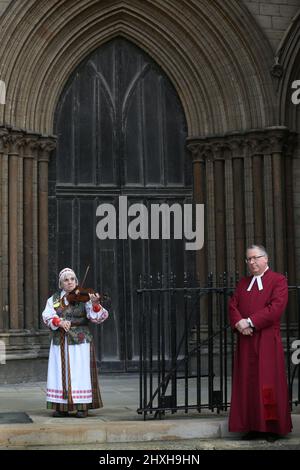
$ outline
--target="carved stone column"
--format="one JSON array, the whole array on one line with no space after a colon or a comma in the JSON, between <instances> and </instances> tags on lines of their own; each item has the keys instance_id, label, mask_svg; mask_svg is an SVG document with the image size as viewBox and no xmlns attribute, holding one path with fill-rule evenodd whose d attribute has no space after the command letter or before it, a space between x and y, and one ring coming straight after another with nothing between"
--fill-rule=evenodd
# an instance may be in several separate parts
<instances>
[{"instance_id":1,"label":"carved stone column","mask_svg":"<svg viewBox=\"0 0 300 470\"><path fill-rule=\"evenodd\" d=\"M207 254L207 265L209 273L216 273L216 252L215 245L216 241L215 218L215 192L214 169L214 162L211 147L208 143L205 150L206 154L206 159L205 157L206 165L206 215L207 237L204 249Z\"/></svg>"},{"instance_id":2,"label":"carved stone column","mask_svg":"<svg viewBox=\"0 0 300 470\"><path fill-rule=\"evenodd\" d=\"M23 193L22 189L23 179L23 162L21 152L21 147L23 143L23 133L17 130L12 130L8 136L8 177L9 191L8 195L9 225L9 302L10 324L11 329L23 329L23 246L22 242L23 232Z\"/></svg>"},{"instance_id":3,"label":"carved stone column","mask_svg":"<svg viewBox=\"0 0 300 470\"><path fill-rule=\"evenodd\" d=\"M24 235L23 239L24 247L24 297L25 303L24 307L25 323L25 328L30 329L38 328L39 324L38 319L38 311L37 313L38 303L36 300L38 297L38 289L35 272L37 267L36 265L37 255L35 248L36 231L36 209L35 205L36 195L35 178L34 178L38 136L34 134L27 134L24 140Z\"/></svg>"},{"instance_id":4,"label":"carved stone column","mask_svg":"<svg viewBox=\"0 0 300 470\"><path fill-rule=\"evenodd\" d=\"M8 307L9 303L8 294L8 264L9 266L8 257L8 137L8 131L4 128L0 128L0 218L1 222L0 229L0 277L1 281L0 296L0 329L9 329L9 318Z\"/></svg>"},{"instance_id":5,"label":"carved stone column","mask_svg":"<svg viewBox=\"0 0 300 470\"><path fill-rule=\"evenodd\" d=\"M214 181L215 215L215 236L216 244L215 242L216 252L216 274L219 275L227 271L226 264L226 229L225 206L225 171L224 150L224 146L220 143L214 143L212 146L212 151L214 163Z\"/></svg>"},{"instance_id":6,"label":"carved stone column","mask_svg":"<svg viewBox=\"0 0 300 470\"><path fill-rule=\"evenodd\" d=\"M276 270L285 274L287 268L286 257L286 223L284 197L284 171L283 152L287 137L287 129L277 130L272 131L269 137L270 141L272 160L272 170L273 192L273 207L275 219L274 228L275 256Z\"/></svg>"},{"instance_id":7,"label":"carved stone column","mask_svg":"<svg viewBox=\"0 0 300 470\"><path fill-rule=\"evenodd\" d=\"M289 281L290 285L296 285L296 279L295 248L295 238L294 215L293 174L293 153L295 148L297 144L297 133L291 133L287 140L285 154L285 195L286 217L286 224L287 258L287 269Z\"/></svg>"},{"instance_id":8,"label":"carved stone column","mask_svg":"<svg viewBox=\"0 0 300 470\"><path fill-rule=\"evenodd\" d=\"M226 251L226 264L225 271L229 273L233 273L236 271L235 262L235 253L234 212L233 172L232 151L229 145L224 145L224 169L225 191L224 205L225 209L225 229Z\"/></svg>"},{"instance_id":9,"label":"carved stone column","mask_svg":"<svg viewBox=\"0 0 300 470\"><path fill-rule=\"evenodd\" d=\"M40 316L39 298L43 300L43 306L48 294L48 287L47 283L48 271L48 168L49 153L55 146L55 138L45 137L3 125L0 129L0 211L1 215L0 238L0 274L1 278L0 301L0 339L6 343L6 364L0 368L0 381L14 382L20 380L36 379L44 377L49 347L47 330L39 330Z\"/></svg>"},{"instance_id":10,"label":"carved stone column","mask_svg":"<svg viewBox=\"0 0 300 470\"><path fill-rule=\"evenodd\" d=\"M39 143L38 162L38 230L39 236L38 240L39 244L38 254L39 262L38 261L39 271L39 310L43 309L48 296L48 237L49 233L48 228L48 167L50 152L54 149L56 144L54 140L46 136L40 139Z\"/></svg>"},{"instance_id":11,"label":"carved stone column","mask_svg":"<svg viewBox=\"0 0 300 470\"><path fill-rule=\"evenodd\" d=\"M191 153L192 157L193 169L193 199L195 204L204 204L204 210L206 214L205 199L206 199L205 172L205 146L202 146L201 143L193 143L188 145L188 149ZM206 283L207 277L207 267L206 263L205 248L196 252L196 266L200 284L203 285ZM206 227L206 216L205 217L205 234L207 234Z\"/></svg>"},{"instance_id":12,"label":"carved stone column","mask_svg":"<svg viewBox=\"0 0 300 470\"><path fill-rule=\"evenodd\" d=\"M234 229L235 251L235 269L241 277L245 272L245 264L244 260L245 256L246 225L245 220L245 194L244 161L244 140L240 138L233 139L229 142L232 158L233 186L234 212Z\"/></svg>"},{"instance_id":13,"label":"carved stone column","mask_svg":"<svg viewBox=\"0 0 300 470\"><path fill-rule=\"evenodd\" d=\"M295 279L294 252L293 199L292 176L292 154L294 134L284 127L273 127L255 131L251 131L241 134L235 133L203 139L189 139L189 148L192 152L194 160L200 162L194 164L194 194L206 205L206 226L207 236L204 247L208 269L215 265L214 272L218 275L234 266L241 276L245 272L244 257L246 246L252 243L265 245L270 254L271 267L282 273L288 272L291 281ZM199 184L205 189L205 193L197 194ZM205 174L206 181L202 181ZM232 244L232 233L234 240Z\"/></svg>"},{"instance_id":14,"label":"carved stone column","mask_svg":"<svg viewBox=\"0 0 300 470\"><path fill-rule=\"evenodd\" d=\"M252 243L261 244L265 244L265 228L264 205L264 169L263 150L261 144L260 135L252 134L249 138L248 143L250 147L250 151L252 159L252 170L253 192L253 202L254 224L254 233L255 241Z\"/></svg>"}]
</instances>

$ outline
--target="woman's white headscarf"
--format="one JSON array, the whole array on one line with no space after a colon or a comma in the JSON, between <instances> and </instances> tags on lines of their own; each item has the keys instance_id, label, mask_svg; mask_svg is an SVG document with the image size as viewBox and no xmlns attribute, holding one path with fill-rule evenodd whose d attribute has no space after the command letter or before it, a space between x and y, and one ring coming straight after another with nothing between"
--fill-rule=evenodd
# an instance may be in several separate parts
<instances>
[{"instance_id":1,"label":"woman's white headscarf","mask_svg":"<svg viewBox=\"0 0 300 470\"><path fill-rule=\"evenodd\" d=\"M61 270L59 274L59 288L63 289L63 282L66 278L70 276L75 278L76 285L78 285L78 280L76 275L74 271L70 268L65 268Z\"/></svg>"}]
</instances>

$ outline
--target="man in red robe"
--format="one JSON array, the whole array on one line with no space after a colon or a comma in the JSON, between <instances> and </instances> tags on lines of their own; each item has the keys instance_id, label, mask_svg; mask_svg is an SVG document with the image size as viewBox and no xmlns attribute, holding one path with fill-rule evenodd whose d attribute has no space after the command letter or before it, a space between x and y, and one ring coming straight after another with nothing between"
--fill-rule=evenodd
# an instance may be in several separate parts
<instances>
[{"instance_id":1,"label":"man in red robe","mask_svg":"<svg viewBox=\"0 0 300 470\"><path fill-rule=\"evenodd\" d=\"M231 326L238 334L235 356L231 404L229 420L229 432L247 432L244 438L252 439L258 437L263 433L265 438L272 443L280 436L285 435L291 431L292 427L288 396L284 354L280 332L280 320L288 301L288 288L286 278L281 274L271 271L268 266L268 256L264 247L257 245L252 245L247 249L246 260L251 276L243 278L238 284L229 304L229 313Z\"/></svg>"}]
</instances>

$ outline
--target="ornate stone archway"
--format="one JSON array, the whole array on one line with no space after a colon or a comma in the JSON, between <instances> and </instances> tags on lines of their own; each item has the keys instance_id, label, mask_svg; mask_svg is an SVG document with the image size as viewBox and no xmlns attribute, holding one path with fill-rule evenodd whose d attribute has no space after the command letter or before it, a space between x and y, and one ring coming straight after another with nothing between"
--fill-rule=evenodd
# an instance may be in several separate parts
<instances>
[{"instance_id":1,"label":"ornate stone archway","mask_svg":"<svg viewBox=\"0 0 300 470\"><path fill-rule=\"evenodd\" d=\"M64 84L75 66L90 52L116 35L122 35L146 51L164 70L175 86L183 104L190 136L200 136L220 134L231 131L266 127L274 124L274 104L269 68L272 63L271 48L246 9L239 1L167 1L111 0L107 1L83 0L64 1L30 0L25 2L14 0L2 20L2 32L0 52L2 59L1 77L7 82L7 102L1 117L5 123L18 127L48 134L52 132L54 110Z\"/></svg>"},{"instance_id":2,"label":"ornate stone archway","mask_svg":"<svg viewBox=\"0 0 300 470\"><path fill-rule=\"evenodd\" d=\"M64 85L77 64L94 49L117 35L124 36L144 50L159 64L171 80L181 100L186 117L189 137L188 144L194 163L194 193L196 202L202 202L207 206L206 255L203 250L197 255L202 279L208 269L214 271L239 267L245 243L254 239L268 243L272 251L277 253L276 266L283 268L283 245L278 245L285 228L283 213L284 182L278 174L289 133L287 128L278 128L278 106L276 102L276 87L269 71L273 63L271 47L242 3L234 0L197 0L71 0L13 0L1 19L0 53L1 59L1 77L7 84L7 98L5 106L0 106L1 134L0 150L2 187L1 192L1 267L2 289L0 299L4 319L0 326L12 338L12 331L19 331L25 342L31 329L36 340L36 351L41 343L37 336L39 311L47 296L48 216L47 208L48 160L56 140L53 134L54 112ZM281 232L274 236L274 211L278 211L283 221ZM244 229L237 231L237 221ZM29 355L34 350L28 345ZM233 189L234 182L241 183ZM44 355L39 351L36 356Z\"/></svg>"}]
</instances>

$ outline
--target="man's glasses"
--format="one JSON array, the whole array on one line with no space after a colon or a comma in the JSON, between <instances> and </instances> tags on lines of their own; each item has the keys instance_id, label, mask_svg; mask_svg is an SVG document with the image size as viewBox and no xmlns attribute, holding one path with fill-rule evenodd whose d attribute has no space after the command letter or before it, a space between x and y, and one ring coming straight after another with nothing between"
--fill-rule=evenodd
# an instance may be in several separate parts
<instances>
[{"instance_id":1,"label":"man's glasses","mask_svg":"<svg viewBox=\"0 0 300 470\"><path fill-rule=\"evenodd\" d=\"M250 263L252 260L256 262L259 258L266 256L264 255L260 255L258 256L253 256L245 259L246 264L247 263Z\"/></svg>"}]
</instances>

